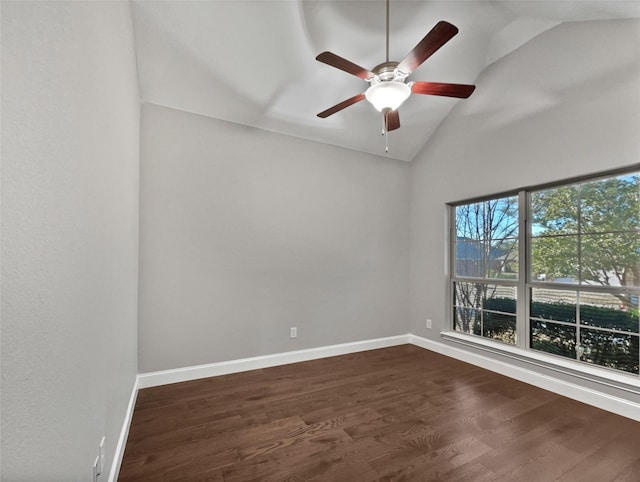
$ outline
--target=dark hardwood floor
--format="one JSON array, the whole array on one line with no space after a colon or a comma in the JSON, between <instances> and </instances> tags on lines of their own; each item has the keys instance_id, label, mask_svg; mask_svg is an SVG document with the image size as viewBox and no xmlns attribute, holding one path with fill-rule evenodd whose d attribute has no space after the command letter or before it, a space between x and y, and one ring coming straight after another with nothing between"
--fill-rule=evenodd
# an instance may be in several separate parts
<instances>
[{"instance_id":1,"label":"dark hardwood floor","mask_svg":"<svg viewBox=\"0 0 640 482\"><path fill-rule=\"evenodd\" d=\"M640 423L592 407L414 346L402 346L140 390L120 474L119 481L380 481L557 481L640 481Z\"/></svg>"}]
</instances>

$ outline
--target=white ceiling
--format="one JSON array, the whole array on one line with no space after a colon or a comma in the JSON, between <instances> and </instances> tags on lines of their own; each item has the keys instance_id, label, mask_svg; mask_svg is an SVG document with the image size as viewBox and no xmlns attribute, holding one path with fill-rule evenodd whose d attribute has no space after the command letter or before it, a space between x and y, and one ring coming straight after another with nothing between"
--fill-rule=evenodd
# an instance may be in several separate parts
<instances>
[{"instance_id":1,"label":"white ceiling","mask_svg":"<svg viewBox=\"0 0 640 482\"><path fill-rule=\"evenodd\" d=\"M321 51L329 50L369 70L385 60L385 1L270 1L158 1L133 3L141 97L145 101L233 122L378 155L384 155L384 140L381 135L381 116L368 102L363 101L325 119L316 118L317 113L366 89L367 82L314 60ZM440 19L458 26L460 32L411 75L408 80L417 80L474 84L485 67L516 49L534 37L562 22L640 17L640 1L390 1L390 59L400 61ZM457 102L482 101L483 91L481 84L468 101L433 96L413 95L400 107L401 129L391 132L389 157L411 161Z\"/></svg>"}]
</instances>

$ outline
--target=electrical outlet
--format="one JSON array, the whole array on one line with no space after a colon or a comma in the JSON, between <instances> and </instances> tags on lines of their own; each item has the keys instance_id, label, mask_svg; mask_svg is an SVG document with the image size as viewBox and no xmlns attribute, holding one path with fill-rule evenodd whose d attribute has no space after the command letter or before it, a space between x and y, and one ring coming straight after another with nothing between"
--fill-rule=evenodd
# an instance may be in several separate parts
<instances>
[{"instance_id":1,"label":"electrical outlet","mask_svg":"<svg viewBox=\"0 0 640 482\"><path fill-rule=\"evenodd\" d=\"M297 327L291 327L290 330L290 338L292 339L297 338Z\"/></svg>"},{"instance_id":2,"label":"electrical outlet","mask_svg":"<svg viewBox=\"0 0 640 482\"><path fill-rule=\"evenodd\" d=\"M432 320L430 319L426 319L426 327L427 329L431 329L432 327Z\"/></svg>"},{"instance_id":3,"label":"electrical outlet","mask_svg":"<svg viewBox=\"0 0 640 482\"><path fill-rule=\"evenodd\" d=\"M100 458L101 457L97 456L94 462L93 467L93 482L97 482L98 480L99 470Z\"/></svg>"},{"instance_id":4,"label":"electrical outlet","mask_svg":"<svg viewBox=\"0 0 640 482\"><path fill-rule=\"evenodd\" d=\"M105 444L106 436L103 436L100 443L99 448L99 457L100 461L99 466L99 470L98 475L100 475L103 473L105 464Z\"/></svg>"}]
</instances>

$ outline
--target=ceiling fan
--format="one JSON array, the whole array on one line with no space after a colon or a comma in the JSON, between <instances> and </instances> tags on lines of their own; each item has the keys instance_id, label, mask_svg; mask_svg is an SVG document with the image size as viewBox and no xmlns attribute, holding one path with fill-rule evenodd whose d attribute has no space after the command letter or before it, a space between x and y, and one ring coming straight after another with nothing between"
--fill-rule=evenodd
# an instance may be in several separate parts
<instances>
[{"instance_id":1,"label":"ceiling fan","mask_svg":"<svg viewBox=\"0 0 640 482\"><path fill-rule=\"evenodd\" d=\"M413 82L405 83L406 78L427 59L458 33L457 27L445 21L440 21L413 49L401 62L389 61L389 0L386 0L386 61L369 70L362 67L331 52L326 51L316 56L317 60L365 80L370 84L366 91L343 101L316 115L321 118L325 118L340 111L349 106L366 99L379 111L383 113L383 133L400 128L398 108L412 93L461 98L468 98L475 89L475 85L429 82Z\"/></svg>"}]
</instances>

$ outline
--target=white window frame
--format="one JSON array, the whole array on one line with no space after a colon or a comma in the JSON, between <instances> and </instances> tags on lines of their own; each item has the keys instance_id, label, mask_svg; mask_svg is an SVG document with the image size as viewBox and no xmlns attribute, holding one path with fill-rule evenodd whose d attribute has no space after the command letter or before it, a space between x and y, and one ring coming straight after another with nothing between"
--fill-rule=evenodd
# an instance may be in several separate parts
<instances>
[{"instance_id":1,"label":"white window frame","mask_svg":"<svg viewBox=\"0 0 640 482\"><path fill-rule=\"evenodd\" d=\"M640 287L617 287L545 282L532 279L532 262L529 249L532 237L531 226L531 193L542 190L574 185L614 177L632 174L640 174L640 164L632 167L557 182L550 184L524 188L513 191L456 202L448 203L449 237L449 278L447 286L448 324L452 331L441 333L444 339L461 343L518 358L528 359L546 366L586 373L595 378L617 381L616 387L626 386L631 379L632 392L637 393L636 387L640 387L640 373L636 374L582 361L577 349L575 359L549 353L531 348L530 303L532 290L537 288L556 289L572 292L625 293L640 296ZM456 207L518 195L518 281L483 278L472 278L456 275L457 236L456 227ZM516 344L509 344L482 336L468 334L455 330L455 283L463 282L517 286L516 307ZM576 328L576 345L580 343L580 330L581 324L578 317L576 323L571 325ZM628 333L604 328L596 328L588 326L588 329ZM640 327L638 332L630 332L631 335L640 337ZM577 315L580 309L578 300Z\"/></svg>"}]
</instances>

